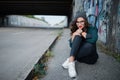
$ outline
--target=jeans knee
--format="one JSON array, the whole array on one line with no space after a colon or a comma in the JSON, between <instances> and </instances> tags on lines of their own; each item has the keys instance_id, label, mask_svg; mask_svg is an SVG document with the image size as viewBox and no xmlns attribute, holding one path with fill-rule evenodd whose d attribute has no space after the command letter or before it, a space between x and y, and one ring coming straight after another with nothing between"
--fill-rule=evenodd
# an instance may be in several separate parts
<instances>
[{"instance_id":1,"label":"jeans knee","mask_svg":"<svg viewBox=\"0 0 120 80\"><path fill-rule=\"evenodd\" d=\"M81 40L83 38L81 36L77 35L76 34L74 40Z\"/></svg>"},{"instance_id":2,"label":"jeans knee","mask_svg":"<svg viewBox=\"0 0 120 80\"><path fill-rule=\"evenodd\" d=\"M79 35L75 35L75 37L82 37Z\"/></svg>"},{"instance_id":3,"label":"jeans knee","mask_svg":"<svg viewBox=\"0 0 120 80\"><path fill-rule=\"evenodd\" d=\"M83 38L79 35L75 35L75 38L73 39L80 39Z\"/></svg>"}]
</instances>

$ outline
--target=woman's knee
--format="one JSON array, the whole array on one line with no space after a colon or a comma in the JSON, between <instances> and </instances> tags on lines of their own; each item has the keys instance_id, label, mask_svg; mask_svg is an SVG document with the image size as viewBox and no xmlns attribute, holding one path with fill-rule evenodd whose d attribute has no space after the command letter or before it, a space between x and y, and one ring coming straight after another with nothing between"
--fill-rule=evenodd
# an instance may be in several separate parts
<instances>
[{"instance_id":1,"label":"woman's knee","mask_svg":"<svg viewBox=\"0 0 120 80\"><path fill-rule=\"evenodd\" d=\"M74 35L76 36L74 37L81 38L81 36L79 35Z\"/></svg>"},{"instance_id":2,"label":"woman's knee","mask_svg":"<svg viewBox=\"0 0 120 80\"><path fill-rule=\"evenodd\" d=\"M76 41L78 41L82 39L82 37L78 35L76 35L73 40L74 41L78 40Z\"/></svg>"}]
</instances>

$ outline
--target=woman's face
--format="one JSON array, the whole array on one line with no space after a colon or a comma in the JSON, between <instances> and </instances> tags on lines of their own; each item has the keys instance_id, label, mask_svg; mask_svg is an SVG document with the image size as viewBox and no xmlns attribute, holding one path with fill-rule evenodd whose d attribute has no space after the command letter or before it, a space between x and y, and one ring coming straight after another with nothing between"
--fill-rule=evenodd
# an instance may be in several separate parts
<instances>
[{"instance_id":1,"label":"woman's face","mask_svg":"<svg viewBox=\"0 0 120 80\"><path fill-rule=\"evenodd\" d=\"M76 24L77 27L82 29L85 25L85 19L81 17L79 17L78 19L77 17Z\"/></svg>"}]
</instances>

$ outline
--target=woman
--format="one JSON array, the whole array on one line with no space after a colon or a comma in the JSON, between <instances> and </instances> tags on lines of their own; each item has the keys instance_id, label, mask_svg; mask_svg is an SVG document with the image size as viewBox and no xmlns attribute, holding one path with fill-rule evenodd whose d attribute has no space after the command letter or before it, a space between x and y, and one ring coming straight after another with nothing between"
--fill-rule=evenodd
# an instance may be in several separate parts
<instances>
[{"instance_id":1,"label":"woman","mask_svg":"<svg viewBox=\"0 0 120 80\"><path fill-rule=\"evenodd\" d=\"M76 70L75 67L75 60L80 61L78 62L83 62L89 64L93 64L97 61L98 57L98 55L96 49L96 42L98 38L97 32L97 28L90 25L87 20L85 12L80 13L79 11L77 14L77 15L72 22L70 26L71 26L71 33L70 46L71 48L70 57L68 58L67 59L62 65L62 67L68 69L69 76L72 78L77 76Z\"/></svg>"}]
</instances>

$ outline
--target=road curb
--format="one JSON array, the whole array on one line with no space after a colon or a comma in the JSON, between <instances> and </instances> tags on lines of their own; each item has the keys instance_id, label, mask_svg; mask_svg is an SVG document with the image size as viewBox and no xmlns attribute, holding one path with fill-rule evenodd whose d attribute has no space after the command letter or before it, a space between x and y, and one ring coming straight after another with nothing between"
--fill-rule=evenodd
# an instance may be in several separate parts
<instances>
[{"instance_id":1,"label":"road curb","mask_svg":"<svg viewBox=\"0 0 120 80\"><path fill-rule=\"evenodd\" d=\"M60 33L57 37L56 35L56 37L53 42L52 42L48 48L47 50L46 48L46 50L40 58L36 64L40 62L45 54L46 52L47 54L47 51L52 49L52 48L55 44L58 39L61 35ZM32 80L33 76L33 74L32 69L25 79L26 80Z\"/></svg>"}]
</instances>

